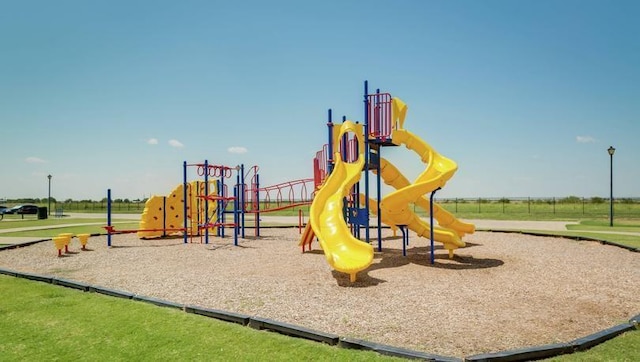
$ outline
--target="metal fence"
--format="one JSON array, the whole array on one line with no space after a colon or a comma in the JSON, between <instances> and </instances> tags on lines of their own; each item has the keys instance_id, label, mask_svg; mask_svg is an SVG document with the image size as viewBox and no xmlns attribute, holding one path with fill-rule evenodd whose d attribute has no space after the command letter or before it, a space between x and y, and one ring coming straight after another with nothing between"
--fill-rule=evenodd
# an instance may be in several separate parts
<instances>
[{"instance_id":1,"label":"metal fence","mask_svg":"<svg viewBox=\"0 0 640 362\"><path fill-rule=\"evenodd\" d=\"M545 198L529 197L507 198L440 198L436 197L434 201L452 213L466 217L472 217L476 215L482 217L493 215L498 216L502 215L507 216L538 217L542 218L547 217L604 218L609 216L611 203L609 199L596 197L589 198L569 197L564 198L552 197ZM106 213L107 203L103 201L78 201L52 202L50 212L53 216L55 211L67 213L73 212L90 213ZM613 201L614 216L624 218L640 218L640 198L620 198ZM145 206L145 202L131 202L116 200L112 202L112 212L117 213L143 213ZM37 206L49 206L44 200L36 203ZM420 214L427 213L414 205L414 210ZM298 207L307 213L309 206ZM263 204L260 208L267 209Z\"/></svg>"},{"instance_id":2,"label":"metal fence","mask_svg":"<svg viewBox=\"0 0 640 362\"><path fill-rule=\"evenodd\" d=\"M522 197L518 198L437 198L433 200L449 211L458 214L514 214L547 216L592 217L599 218L609 216L611 204L610 199L597 197L589 198L580 198L576 197L560 198L551 197L543 198ZM640 198L615 198L613 203L614 215L619 217L640 218Z\"/></svg>"}]
</instances>

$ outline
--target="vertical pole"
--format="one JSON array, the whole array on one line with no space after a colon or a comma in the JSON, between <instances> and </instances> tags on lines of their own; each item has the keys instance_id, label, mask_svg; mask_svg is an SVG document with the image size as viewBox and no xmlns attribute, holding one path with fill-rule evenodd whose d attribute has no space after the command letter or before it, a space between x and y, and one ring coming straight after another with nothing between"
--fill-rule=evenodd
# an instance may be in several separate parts
<instances>
[{"instance_id":1,"label":"vertical pole","mask_svg":"<svg viewBox=\"0 0 640 362\"><path fill-rule=\"evenodd\" d=\"M222 211L221 209L223 205L222 198L224 195L224 187L219 178L214 180L216 187L217 198L215 202L216 204L215 212L216 210L216 219L215 223L219 226L216 227L216 235L221 237L221 227L220 223L222 222Z\"/></svg>"},{"instance_id":2,"label":"vertical pole","mask_svg":"<svg viewBox=\"0 0 640 362\"><path fill-rule=\"evenodd\" d=\"M368 110L369 106L368 101L368 82L369 81L365 80L364 85L364 93L363 97L364 105L364 126L363 131L364 135L364 142L365 150L364 148L365 160L365 187L365 207L367 214L366 220L365 237L365 242L368 243L370 242L370 237L369 212L370 208L369 199L369 173L368 171L370 159L369 128L369 114ZM382 242L379 238L378 243ZM378 215L378 219L380 219L380 215Z\"/></svg>"},{"instance_id":3,"label":"vertical pole","mask_svg":"<svg viewBox=\"0 0 640 362\"><path fill-rule=\"evenodd\" d=\"M204 214L205 216L203 221L205 228L205 244L209 244L209 229L208 224L210 223L208 203L209 201L208 197L209 195L209 181L208 177L209 173L209 167L208 160L205 160L204 163Z\"/></svg>"},{"instance_id":4,"label":"vertical pole","mask_svg":"<svg viewBox=\"0 0 640 362\"><path fill-rule=\"evenodd\" d=\"M332 111L330 108L328 111L328 120L327 124L328 132L328 141L327 146L328 144L327 166L326 168L327 172L327 176L332 173L333 167L333 130L332 115Z\"/></svg>"},{"instance_id":5,"label":"vertical pole","mask_svg":"<svg viewBox=\"0 0 640 362\"><path fill-rule=\"evenodd\" d=\"M220 225L218 229L220 231L219 236L225 238L225 226L224 228L225 218L226 205L225 198L226 196L225 191L224 174L224 170L223 170L219 179L220 186L219 190L222 189L222 198L219 199L218 209L220 210L220 219L217 221Z\"/></svg>"},{"instance_id":6,"label":"vertical pole","mask_svg":"<svg viewBox=\"0 0 640 362\"><path fill-rule=\"evenodd\" d=\"M166 207L166 196L163 196L163 237L165 237L167 236L166 229L166 214L167 216Z\"/></svg>"},{"instance_id":7,"label":"vertical pole","mask_svg":"<svg viewBox=\"0 0 640 362\"><path fill-rule=\"evenodd\" d=\"M432 192L430 196L430 212L429 210L430 216L430 263L433 265L435 262L434 247L434 232L433 211L433 203L434 197L436 193L440 188L438 188Z\"/></svg>"},{"instance_id":8,"label":"vertical pole","mask_svg":"<svg viewBox=\"0 0 640 362\"><path fill-rule=\"evenodd\" d=\"M189 226L188 219L188 211L187 184L188 186L187 179L187 163L185 160L183 163L183 216L184 214L183 221L183 225L184 229L183 240L185 244L187 243Z\"/></svg>"},{"instance_id":9,"label":"vertical pole","mask_svg":"<svg viewBox=\"0 0 640 362\"><path fill-rule=\"evenodd\" d=\"M52 214L51 213L50 210L51 212L51 183L52 175L49 174L47 177L48 179L48 215Z\"/></svg>"},{"instance_id":10,"label":"vertical pole","mask_svg":"<svg viewBox=\"0 0 640 362\"><path fill-rule=\"evenodd\" d=\"M378 251L382 251L382 210L380 206L381 198L381 159L382 145L378 144L377 150L376 171L376 182L377 194L376 205L378 212L377 225L378 247ZM380 90L378 88L376 91L376 106L378 106ZM379 118L378 112L375 113Z\"/></svg>"},{"instance_id":11,"label":"vertical pole","mask_svg":"<svg viewBox=\"0 0 640 362\"><path fill-rule=\"evenodd\" d=\"M255 217L256 231L256 235L254 236L260 236L260 216L259 209L260 211L259 196L259 175L256 169L255 180L256 178L255 190L256 210Z\"/></svg>"},{"instance_id":12,"label":"vertical pole","mask_svg":"<svg viewBox=\"0 0 640 362\"><path fill-rule=\"evenodd\" d=\"M238 207L237 209L239 199L238 198L238 189L239 187L237 183L233 188L233 192L234 196L233 201L233 220L234 228L233 226L234 242L234 246L238 246L238 236L239 232L238 227L239 227L238 218Z\"/></svg>"},{"instance_id":13,"label":"vertical pole","mask_svg":"<svg viewBox=\"0 0 640 362\"><path fill-rule=\"evenodd\" d=\"M111 248L111 228L112 224L111 215L111 189L107 189L107 224L108 228L107 235L107 246Z\"/></svg>"},{"instance_id":14,"label":"vertical pole","mask_svg":"<svg viewBox=\"0 0 640 362\"><path fill-rule=\"evenodd\" d=\"M241 220L240 225L241 223L241 232L242 238L245 238L245 220L246 198L245 200L246 194L245 183L244 164L240 164L240 176L241 186L240 194Z\"/></svg>"},{"instance_id":15,"label":"vertical pole","mask_svg":"<svg viewBox=\"0 0 640 362\"><path fill-rule=\"evenodd\" d=\"M613 152L611 151L612 147L611 146L609 150L610 158L610 218L609 227L613 227L614 210L613 203Z\"/></svg>"},{"instance_id":16,"label":"vertical pole","mask_svg":"<svg viewBox=\"0 0 640 362\"><path fill-rule=\"evenodd\" d=\"M298 209L298 224L299 234L302 234L302 226L304 222L303 218L303 214L302 209ZM304 246L303 247L304 249Z\"/></svg>"},{"instance_id":17,"label":"vertical pole","mask_svg":"<svg viewBox=\"0 0 640 362\"><path fill-rule=\"evenodd\" d=\"M377 228L378 248L378 252L382 251L382 210L380 206L382 193L381 188L381 155L382 149L381 145L378 145L377 150L377 155L375 164L376 170L376 207L378 211L377 220Z\"/></svg>"},{"instance_id":18,"label":"vertical pole","mask_svg":"<svg viewBox=\"0 0 640 362\"><path fill-rule=\"evenodd\" d=\"M407 234L406 225L398 225L398 226L400 229L402 234L402 238L403 250L402 252L404 257L406 257L406 248L408 244L408 236Z\"/></svg>"}]
</instances>

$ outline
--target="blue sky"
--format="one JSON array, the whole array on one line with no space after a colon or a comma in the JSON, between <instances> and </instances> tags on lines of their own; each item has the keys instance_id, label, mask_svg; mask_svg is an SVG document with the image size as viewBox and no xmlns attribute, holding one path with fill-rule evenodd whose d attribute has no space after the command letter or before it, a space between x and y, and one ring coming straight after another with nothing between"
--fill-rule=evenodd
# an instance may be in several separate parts
<instances>
[{"instance_id":1,"label":"blue sky","mask_svg":"<svg viewBox=\"0 0 640 362\"><path fill-rule=\"evenodd\" d=\"M609 146L614 145L614 192L617 197L640 197L640 66L640 1L541 0L531 1L212 1L44 1L0 1L0 146L0 198L47 197L47 174L52 174L52 198L102 199L111 187L114 197L135 199L168 192L182 180L182 161L259 167L263 186L312 176L312 158L326 141L326 112L331 107L337 120L343 115L355 121L363 121L363 82L400 98L410 106L405 127L459 164L459 170L438 197L520 197L609 196ZM403 147L383 151L410 179L423 169L415 155Z\"/></svg>"}]
</instances>

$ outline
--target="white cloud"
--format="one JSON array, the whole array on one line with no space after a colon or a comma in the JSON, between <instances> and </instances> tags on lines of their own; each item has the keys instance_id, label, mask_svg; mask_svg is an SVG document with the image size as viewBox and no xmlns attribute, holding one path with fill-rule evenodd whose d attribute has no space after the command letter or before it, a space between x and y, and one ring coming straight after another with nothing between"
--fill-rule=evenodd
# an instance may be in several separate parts
<instances>
[{"instance_id":1,"label":"white cloud","mask_svg":"<svg viewBox=\"0 0 640 362\"><path fill-rule=\"evenodd\" d=\"M40 158L31 156L32 157L28 157L24 160L28 163L46 163L46 161Z\"/></svg>"},{"instance_id":2,"label":"white cloud","mask_svg":"<svg viewBox=\"0 0 640 362\"><path fill-rule=\"evenodd\" d=\"M158 143L158 139L154 138L151 138L147 140L147 144L152 145L157 145Z\"/></svg>"},{"instance_id":3,"label":"white cloud","mask_svg":"<svg viewBox=\"0 0 640 362\"><path fill-rule=\"evenodd\" d=\"M176 148L181 148L185 146L181 143L181 142L177 140L172 139L168 141L168 143L169 145Z\"/></svg>"},{"instance_id":4,"label":"white cloud","mask_svg":"<svg viewBox=\"0 0 640 362\"><path fill-rule=\"evenodd\" d=\"M244 147L238 146L233 146L231 147L230 147L226 150L230 153L239 154L244 154L248 152L248 149Z\"/></svg>"},{"instance_id":5,"label":"white cloud","mask_svg":"<svg viewBox=\"0 0 640 362\"><path fill-rule=\"evenodd\" d=\"M590 136L576 136L576 141L579 143L593 143L597 141L592 137Z\"/></svg>"}]
</instances>

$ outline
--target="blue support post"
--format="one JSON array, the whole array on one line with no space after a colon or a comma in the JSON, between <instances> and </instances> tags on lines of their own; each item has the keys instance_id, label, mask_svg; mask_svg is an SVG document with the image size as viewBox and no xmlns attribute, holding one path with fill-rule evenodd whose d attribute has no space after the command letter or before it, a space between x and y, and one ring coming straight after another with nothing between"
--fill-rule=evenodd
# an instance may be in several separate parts
<instances>
[{"instance_id":1,"label":"blue support post","mask_svg":"<svg viewBox=\"0 0 640 362\"><path fill-rule=\"evenodd\" d=\"M107 246L111 248L111 228L112 224L111 215L111 189L107 189L107 224L108 228L107 237Z\"/></svg>"},{"instance_id":2,"label":"blue support post","mask_svg":"<svg viewBox=\"0 0 640 362\"><path fill-rule=\"evenodd\" d=\"M368 81L365 80L364 85L364 132L365 158L365 208L367 211L365 234L365 242L370 243L370 231L369 222L370 224L369 214L368 210L370 210L369 199L369 174L368 170L369 164L369 157L370 147L368 133L369 123L370 121L368 115ZM379 239L379 243L381 243L381 239ZM379 250L381 247L379 245ZM380 217L378 214L378 218Z\"/></svg>"},{"instance_id":3,"label":"blue support post","mask_svg":"<svg viewBox=\"0 0 640 362\"><path fill-rule=\"evenodd\" d=\"M382 148L380 145L377 150L376 165L377 174L376 178L377 192L377 198L376 202L378 213L377 223L378 245L378 251L382 251L382 211L380 207L381 193L382 193L381 188L381 154ZM380 101L379 100L379 95L380 91L378 88L376 91L377 96L376 98L376 102ZM407 239L408 242L408 236Z\"/></svg>"},{"instance_id":4,"label":"blue support post","mask_svg":"<svg viewBox=\"0 0 640 362\"><path fill-rule=\"evenodd\" d=\"M221 224L225 223L224 222L224 180L222 176L220 179L216 180L218 192L218 197L216 210L217 214L217 218L216 223L219 225L217 229L217 235L220 237L224 237L224 228Z\"/></svg>"},{"instance_id":5,"label":"blue support post","mask_svg":"<svg viewBox=\"0 0 640 362\"><path fill-rule=\"evenodd\" d=\"M163 196L163 237L165 237L167 236L166 229L166 196Z\"/></svg>"},{"instance_id":6,"label":"blue support post","mask_svg":"<svg viewBox=\"0 0 640 362\"><path fill-rule=\"evenodd\" d=\"M441 188L438 188L432 192L430 196L430 250L430 262L432 265L435 263L434 244L434 233L433 212L433 200L436 193Z\"/></svg>"},{"instance_id":7,"label":"blue support post","mask_svg":"<svg viewBox=\"0 0 640 362\"><path fill-rule=\"evenodd\" d=\"M328 140L327 147L328 145L327 166L326 168L327 172L327 176L332 173L333 167L333 130L332 115L332 111L330 108L328 111L328 121L327 125L328 131Z\"/></svg>"},{"instance_id":8,"label":"blue support post","mask_svg":"<svg viewBox=\"0 0 640 362\"><path fill-rule=\"evenodd\" d=\"M183 236L185 245L188 241L188 232L189 228L188 217L188 201L187 194L188 196L187 190L188 186L187 179L187 163L185 160L183 163L183 216L184 214L183 221L184 232Z\"/></svg>"},{"instance_id":9,"label":"blue support post","mask_svg":"<svg viewBox=\"0 0 640 362\"><path fill-rule=\"evenodd\" d=\"M241 187L240 194L240 201L241 213L240 218L241 230L242 238L245 238L245 223L246 201L245 196L246 192L246 189L244 169L244 164L240 164L240 178L241 184L240 182Z\"/></svg>"},{"instance_id":10,"label":"blue support post","mask_svg":"<svg viewBox=\"0 0 640 362\"><path fill-rule=\"evenodd\" d=\"M238 237L239 231L238 233L239 224L238 211L239 213L238 206L239 201L238 194L239 184L237 184L234 188L234 208L233 212L234 218L234 245L238 247ZM239 181L239 176L237 176L237 180Z\"/></svg>"},{"instance_id":11,"label":"blue support post","mask_svg":"<svg viewBox=\"0 0 640 362\"><path fill-rule=\"evenodd\" d=\"M402 240L403 256L406 257L406 247L408 246L409 242L408 229L407 231L406 225L397 225L401 231L402 235Z\"/></svg>"},{"instance_id":12,"label":"blue support post","mask_svg":"<svg viewBox=\"0 0 640 362\"><path fill-rule=\"evenodd\" d=\"M255 193L256 207L255 218L256 236L260 236L260 215L259 210L260 212L259 183L260 185L259 178L259 174L256 172L255 178L256 176Z\"/></svg>"}]
</instances>

